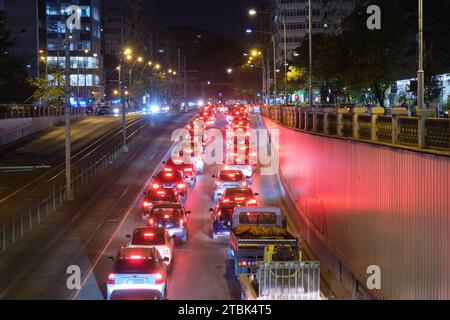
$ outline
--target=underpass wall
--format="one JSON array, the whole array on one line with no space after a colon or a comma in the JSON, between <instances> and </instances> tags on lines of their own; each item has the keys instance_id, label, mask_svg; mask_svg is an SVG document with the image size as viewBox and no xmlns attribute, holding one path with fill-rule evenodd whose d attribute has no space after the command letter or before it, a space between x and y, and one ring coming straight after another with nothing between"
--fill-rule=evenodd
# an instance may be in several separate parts
<instances>
[{"instance_id":1,"label":"underpass wall","mask_svg":"<svg viewBox=\"0 0 450 320\"><path fill-rule=\"evenodd\" d=\"M305 239L326 266L353 294L355 298L408 299L450 299L450 237L449 210L450 158L343 139L326 137L304 133L284 127L270 120L262 118L267 128L280 130L280 165L279 178L301 225ZM379 266L381 273L381 290L369 290L366 286L369 266Z\"/></svg>"},{"instance_id":2,"label":"underpass wall","mask_svg":"<svg viewBox=\"0 0 450 320\"><path fill-rule=\"evenodd\" d=\"M0 119L0 146L5 145L50 128L57 125L63 124L65 123L64 116L53 116L49 117L38 117L22 118L4 119ZM73 115L71 120L77 120L83 117L83 115Z\"/></svg>"}]
</instances>

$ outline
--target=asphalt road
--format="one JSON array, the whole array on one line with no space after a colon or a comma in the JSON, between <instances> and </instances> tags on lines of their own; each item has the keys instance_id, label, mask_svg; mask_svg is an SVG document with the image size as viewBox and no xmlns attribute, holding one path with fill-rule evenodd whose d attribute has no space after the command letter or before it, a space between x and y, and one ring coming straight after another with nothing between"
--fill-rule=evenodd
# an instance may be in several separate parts
<instances>
[{"instance_id":1,"label":"asphalt road","mask_svg":"<svg viewBox=\"0 0 450 320\"><path fill-rule=\"evenodd\" d=\"M98 185L86 190L85 203L78 201L74 208L68 209L61 213L60 220L64 220L64 216L72 217L70 224L60 222L62 230L51 233L44 229L41 235L36 234L33 238L27 238L0 257L0 299L54 299L103 300L106 296L106 279L113 266L107 257L116 255L120 247L127 242L126 235L143 224L140 215L141 194L159 168L162 161L168 157L171 146L170 137L171 131L182 126L190 115L186 115L166 124L161 124L161 132L156 136L151 138L148 145L137 158L125 163L117 176L107 173L111 182L107 183L99 178ZM169 277L169 299L208 300L240 300L239 284L233 274L231 263L228 259L228 239L215 240L211 239L210 213L208 209L215 205L211 199L214 181L210 176L217 173L219 166L207 166L204 175L198 177L197 183L188 195L186 210L192 211L189 223L189 238L187 243L176 247L174 268ZM260 192L259 204L280 206L288 216L288 222L292 221L285 207L275 176L260 176L257 172L252 187L255 192ZM72 265L80 266L82 275L81 290L69 290L66 283L68 276L65 269ZM297 236L301 236L294 224L290 222L290 232ZM253 118L254 126L260 127L259 121ZM57 228L57 224L53 224L52 230ZM221 119L220 126L225 124Z\"/></svg>"}]
</instances>

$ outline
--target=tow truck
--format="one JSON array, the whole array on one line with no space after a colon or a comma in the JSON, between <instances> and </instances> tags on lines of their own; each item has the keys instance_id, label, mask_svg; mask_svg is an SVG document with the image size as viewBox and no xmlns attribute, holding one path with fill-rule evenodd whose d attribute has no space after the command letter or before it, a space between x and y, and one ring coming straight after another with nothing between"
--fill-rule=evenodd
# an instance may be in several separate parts
<instances>
[{"instance_id":1,"label":"tow truck","mask_svg":"<svg viewBox=\"0 0 450 320\"><path fill-rule=\"evenodd\" d=\"M273 207L239 207L235 209L232 221L230 236L229 256L234 260L235 274L237 277L243 273L249 273L251 267L255 266L259 262L264 261L264 254L267 246L276 245L290 248L294 255L299 255L298 251L299 249L298 240L287 231L287 223L279 208Z\"/></svg>"}]
</instances>

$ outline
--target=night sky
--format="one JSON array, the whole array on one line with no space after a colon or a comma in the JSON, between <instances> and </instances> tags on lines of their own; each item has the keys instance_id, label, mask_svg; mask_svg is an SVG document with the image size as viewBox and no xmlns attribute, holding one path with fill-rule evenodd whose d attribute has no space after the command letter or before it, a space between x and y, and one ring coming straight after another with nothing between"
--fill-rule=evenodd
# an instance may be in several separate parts
<instances>
[{"instance_id":1,"label":"night sky","mask_svg":"<svg viewBox=\"0 0 450 320\"><path fill-rule=\"evenodd\" d=\"M253 7L257 0L157 0L158 12L159 20L160 24L168 26L192 26L239 40L245 37L245 27L249 25L250 19L247 13L249 9Z\"/></svg>"}]
</instances>

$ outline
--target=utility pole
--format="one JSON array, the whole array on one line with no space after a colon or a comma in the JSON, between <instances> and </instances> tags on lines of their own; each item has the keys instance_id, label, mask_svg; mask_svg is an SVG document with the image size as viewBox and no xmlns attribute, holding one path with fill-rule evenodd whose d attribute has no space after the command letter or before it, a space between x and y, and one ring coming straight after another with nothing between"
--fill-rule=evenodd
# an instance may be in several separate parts
<instances>
[{"instance_id":1,"label":"utility pole","mask_svg":"<svg viewBox=\"0 0 450 320\"><path fill-rule=\"evenodd\" d=\"M314 103L313 101L312 80L312 7L311 0L309 0L309 100L310 108L312 108Z\"/></svg>"},{"instance_id":2,"label":"utility pole","mask_svg":"<svg viewBox=\"0 0 450 320\"><path fill-rule=\"evenodd\" d=\"M119 98L121 106L122 112L122 126L123 146L123 152L128 154L129 150L127 142L126 118L126 112L122 89L123 81L123 65L124 53L125 52L121 51L120 62L118 70L119 82L119 89L118 87L119 94ZM125 39L124 30L125 26L124 19L124 15L121 15L121 50L124 50ZM124 12L124 2L121 2L121 12Z\"/></svg>"},{"instance_id":3,"label":"utility pole","mask_svg":"<svg viewBox=\"0 0 450 320\"><path fill-rule=\"evenodd\" d=\"M288 100L287 83L287 67L288 69L287 62L287 39L286 22L284 18L282 20L284 32L284 66L285 74L284 72L285 80L284 78L285 84L285 105L287 108L288 104Z\"/></svg>"},{"instance_id":4,"label":"utility pole","mask_svg":"<svg viewBox=\"0 0 450 320\"><path fill-rule=\"evenodd\" d=\"M66 27L64 44L65 50L65 93L66 97L65 110L65 161L66 169L66 201L74 201L74 196L72 188L71 165L71 104L70 100L71 96L70 68L71 67L70 60L70 41L69 28Z\"/></svg>"},{"instance_id":5,"label":"utility pole","mask_svg":"<svg viewBox=\"0 0 450 320\"><path fill-rule=\"evenodd\" d=\"M177 95L181 101L182 97L182 90L181 73L181 49L178 48L178 55L177 59L178 63L177 73L178 89L178 93ZM179 102L181 102L180 100Z\"/></svg>"},{"instance_id":6,"label":"utility pole","mask_svg":"<svg viewBox=\"0 0 450 320\"><path fill-rule=\"evenodd\" d=\"M185 54L184 57L184 95L183 93L184 97L184 100L186 103L187 99L187 62ZM186 109L187 111L187 108Z\"/></svg>"},{"instance_id":7,"label":"utility pole","mask_svg":"<svg viewBox=\"0 0 450 320\"><path fill-rule=\"evenodd\" d=\"M274 105L276 105L277 91L277 70L276 51L276 41L275 36L272 36L273 48L273 64L274 70L273 68L274 76Z\"/></svg>"},{"instance_id":8,"label":"utility pole","mask_svg":"<svg viewBox=\"0 0 450 320\"><path fill-rule=\"evenodd\" d=\"M418 109L424 109L425 104L424 97L424 64L423 59L424 61L423 50L423 0L419 0L419 31L418 29L419 34L418 38L419 44L419 53L418 51L419 63L418 78L417 89Z\"/></svg>"}]
</instances>

